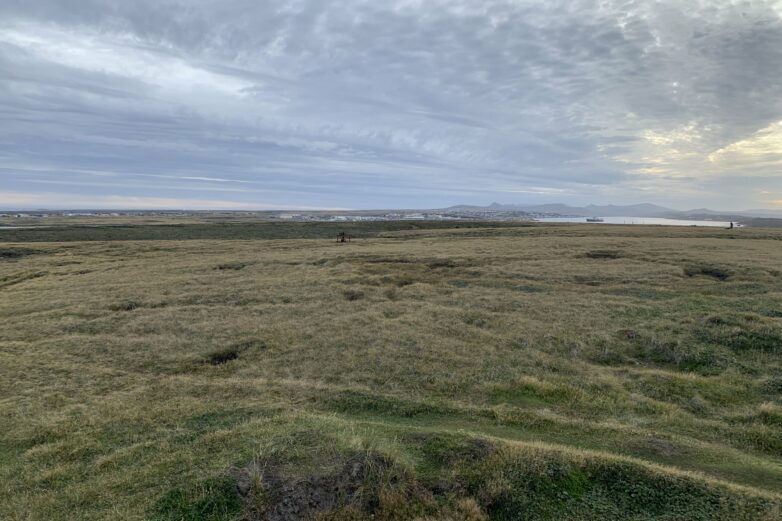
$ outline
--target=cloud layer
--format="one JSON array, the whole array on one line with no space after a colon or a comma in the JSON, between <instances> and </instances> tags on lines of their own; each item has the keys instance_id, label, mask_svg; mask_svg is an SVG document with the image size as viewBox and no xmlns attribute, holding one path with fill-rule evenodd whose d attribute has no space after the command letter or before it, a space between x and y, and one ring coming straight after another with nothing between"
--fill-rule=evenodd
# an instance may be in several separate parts
<instances>
[{"instance_id":1,"label":"cloud layer","mask_svg":"<svg viewBox=\"0 0 782 521\"><path fill-rule=\"evenodd\" d=\"M707 206L737 208L772 206L782 198L782 2L773 1L603 1L429 0L365 1L147 0L5 0L0 7L0 207L28 206L71 207L115 201L119 204L190 206L202 204L234 208L346 207L350 208L433 207L462 203L563 201L573 204L652 201L677 207Z\"/></svg>"}]
</instances>

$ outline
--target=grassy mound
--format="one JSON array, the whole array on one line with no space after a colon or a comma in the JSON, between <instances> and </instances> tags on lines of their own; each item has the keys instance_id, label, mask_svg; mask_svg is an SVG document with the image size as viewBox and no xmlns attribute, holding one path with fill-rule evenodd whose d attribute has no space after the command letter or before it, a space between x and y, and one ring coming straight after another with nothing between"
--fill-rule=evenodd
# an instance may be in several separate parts
<instances>
[{"instance_id":1,"label":"grassy mound","mask_svg":"<svg viewBox=\"0 0 782 521\"><path fill-rule=\"evenodd\" d=\"M214 478L197 483L191 490L174 489L160 499L152 518L162 520L228 519L238 517L248 520L289 521L314 518L337 521L368 519L383 520L544 520L557 519L580 520L604 519L665 520L778 520L782 503L779 498L628 458L555 447L539 443L524 444L443 432L408 432L399 439L371 449L346 446L339 431L301 431L286 439L276 439L276 449ZM289 454L305 454L305 458L285 459Z\"/></svg>"}]
</instances>

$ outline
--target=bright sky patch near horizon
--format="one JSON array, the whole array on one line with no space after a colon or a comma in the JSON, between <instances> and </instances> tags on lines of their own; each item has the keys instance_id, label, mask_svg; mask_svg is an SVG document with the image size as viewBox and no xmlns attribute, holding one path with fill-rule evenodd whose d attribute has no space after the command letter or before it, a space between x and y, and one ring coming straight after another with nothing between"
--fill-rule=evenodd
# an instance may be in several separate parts
<instances>
[{"instance_id":1,"label":"bright sky patch near horizon","mask_svg":"<svg viewBox=\"0 0 782 521\"><path fill-rule=\"evenodd\" d=\"M616 204L650 202L681 209L704 207L719 209L782 208L782 0L590 1L460 0L321 1L187 0L2 0L0 8L0 208L190 208L194 209L433 208L457 204L517 203Z\"/></svg>"}]
</instances>

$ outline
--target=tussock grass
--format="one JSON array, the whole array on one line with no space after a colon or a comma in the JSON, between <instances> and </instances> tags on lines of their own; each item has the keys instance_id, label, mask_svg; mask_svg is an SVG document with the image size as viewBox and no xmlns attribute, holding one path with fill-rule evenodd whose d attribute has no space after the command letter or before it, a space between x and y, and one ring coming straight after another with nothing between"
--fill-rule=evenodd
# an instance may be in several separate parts
<instances>
[{"instance_id":1,"label":"tussock grass","mask_svg":"<svg viewBox=\"0 0 782 521\"><path fill-rule=\"evenodd\" d=\"M510 519L778 519L782 481L782 323L774 310L782 309L781 232L770 230L723 230L558 226L440 228L404 225L362 228L350 245L335 244L329 227L246 226L134 228L129 239L122 228L19 231L18 238L58 242L0 244L2 251L35 250L0 262L0 502L1 519L260 519L279 508L281 494L315 502L323 519L497 520ZM683 266L707 267L689 276L682 276ZM731 272L719 281L709 267Z\"/></svg>"}]
</instances>

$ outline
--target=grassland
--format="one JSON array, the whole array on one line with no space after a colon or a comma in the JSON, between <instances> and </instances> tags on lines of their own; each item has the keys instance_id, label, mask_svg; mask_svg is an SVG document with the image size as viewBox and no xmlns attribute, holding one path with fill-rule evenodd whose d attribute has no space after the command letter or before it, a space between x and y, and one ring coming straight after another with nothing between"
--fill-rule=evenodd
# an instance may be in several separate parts
<instances>
[{"instance_id":1,"label":"grassland","mask_svg":"<svg viewBox=\"0 0 782 521\"><path fill-rule=\"evenodd\" d=\"M147 519L161 520L302 519L533 520L556 519L777 520L782 512L782 230L736 230L621 226L395 223L354 224L348 231L360 238L349 244L333 243L333 225L166 223L150 226L79 226L0 231L0 520Z\"/></svg>"}]
</instances>

